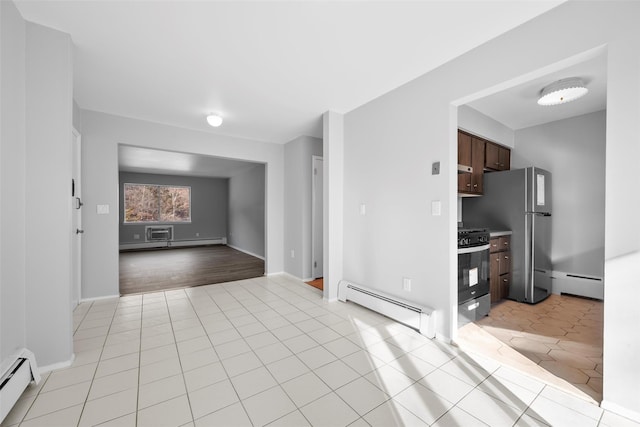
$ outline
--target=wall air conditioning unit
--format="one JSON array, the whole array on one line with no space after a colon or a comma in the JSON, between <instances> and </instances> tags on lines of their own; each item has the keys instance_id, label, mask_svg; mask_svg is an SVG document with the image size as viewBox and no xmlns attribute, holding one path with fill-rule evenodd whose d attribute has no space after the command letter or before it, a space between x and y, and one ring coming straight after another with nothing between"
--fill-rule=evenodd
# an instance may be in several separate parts
<instances>
[{"instance_id":1,"label":"wall air conditioning unit","mask_svg":"<svg viewBox=\"0 0 640 427\"><path fill-rule=\"evenodd\" d=\"M171 225L169 226L145 226L145 238L146 242L152 242L173 241L173 226Z\"/></svg>"}]
</instances>

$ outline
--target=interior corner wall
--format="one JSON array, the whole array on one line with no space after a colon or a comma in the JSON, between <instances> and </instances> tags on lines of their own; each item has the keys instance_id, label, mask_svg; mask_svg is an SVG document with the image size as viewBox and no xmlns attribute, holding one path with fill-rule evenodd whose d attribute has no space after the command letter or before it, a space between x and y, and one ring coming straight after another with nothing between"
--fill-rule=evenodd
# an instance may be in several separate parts
<instances>
[{"instance_id":1,"label":"interior corner wall","mask_svg":"<svg viewBox=\"0 0 640 427\"><path fill-rule=\"evenodd\" d=\"M72 117L72 47L70 35L32 23L26 23L26 196L26 295L26 336L27 346L36 355L39 365L46 366L70 361L73 353L72 336L71 272L72 212L72 199L70 190L72 161L71 151Z\"/></svg>"},{"instance_id":2,"label":"interior corner wall","mask_svg":"<svg viewBox=\"0 0 640 427\"><path fill-rule=\"evenodd\" d=\"M303 136L288 142L285 146L285 222L287 226L284 231L285 251L285 272L304 280L312 278L312 156L322 156L323 146L322 140L307 136Z\"/></svg>"},{"instance_id":3,"label":"interior corner wall","mask_svg":"<svg viewBox=\"0 0 640 427\"><path fill-rule=\"evenodd\" d=\"M512 153L512 168L520 168L536 166L549 171L552 175L552 231L551 260L555 271L598 277L604 277L605 194L606 110L592 113L522 129L515 132L515 148Z\"/></svg>"},{"instance_id":4,"label":"interior corner wall","mask_svg":"<svg viewBox=\"0 0 640 427\"><path fill-rule=\"evenodd\" d=\"M265 164L258 164L229 178L228 187L228 245L239 250L258 257L265 258L265 193L266 189L265 182Z\"/></svg>"},{"instance_id":5,"label":"interior corner wall","mask_svg":"<svg viewBox=\"0 0 640 427\"><path fill-rule=\"evenodd\" d=\"M191 241L223 238L227 236L228 190L230 181L226 178L214 178L140 173L125 172L119 172L119 245L130 243L141 243L145 241L145 227L150 224L124 223L124 183L131 183L188 186L191 192L191 221L187 223L173 223L173 241ZM133 236L138 234L138 240Z\"/></svg>"},{"instance_id":6,"label":"interior corner wall","mask_svg":"<svg viewBox=\"0 0 640 427\"><path fill-rule=\"evenodd\" d=\"M0 91L1 95L0 112L0 353L0 367L12 362L8 358L26 345L26 316L25 295L26 273L25 264L26 200L25 101L25 83L26 25L12 1L1 1L0 6Z\"/></svg>"},{"instance_id":7,"label":"interior corner wall","mask_svg":"<svg viewBox=\"0 0 640 427\"><path fill-rule=\"evenodd\" d=\"M266 273L283 272L283 178L284 158L282 145L216 134L211 132L192 130L86 110L82 110L82 171L85 208L83 215L83 242L82 295L84 299L119 295L118 273L119 269L118 216L118 145L123 144L148 148L214 156L266 164ZM110 205L109 213L97 215L96 208L97 204Z\"/></svg>"}]
</instances>

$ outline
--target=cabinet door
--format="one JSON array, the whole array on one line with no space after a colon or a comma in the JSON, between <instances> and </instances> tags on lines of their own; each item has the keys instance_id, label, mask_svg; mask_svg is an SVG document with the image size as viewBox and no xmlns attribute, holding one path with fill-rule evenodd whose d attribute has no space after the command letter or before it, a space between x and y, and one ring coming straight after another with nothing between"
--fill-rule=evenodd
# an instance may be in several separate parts
<instances>
[{"instance_id":1,"label":"cabinet door","mask_svg":"<svg viewBox=\"0 0 640 427\"><path fill-rule=\"evenodd\" d=\"M468 166L472 166L472 149L471 136L467 134L458 131L458 164Z\"/></svg>"},{"instance_id":2,"label":"cabinet door","mask_svg":"<svg viewBox=\"0 0 640 427\"><path fill-rule=\"evenodd\" d=\"M510 270L511 264L511 256L510 252L501 252L500 255L501 257L499 265L499 274L501 275L505 274L510 273L511 269Z\"/></svg>"},{"instance_id":3,"label":"cabinet door","mask_svg":"<svg viewBox=\"0 0 640 427\"><path fill-rule=\"evenodd\" d=\"M483 194L483 173L485 161L485 141L474 137L472 140L472 146L471 165L473 168L473 172L471 176L471 188L474 193Z\"/></svg>"},{"instance_id":4,"label":"cabinet door","mask_svg":"<svg viewBox=\"0 0 640 427\"><path fill-rule=\"evenodd\" d=\"M504 147L500 147L499 154L499 170L510 170L510 149Z\"/></svg>"},{"instance_id":5,"label":"cabinet door","mask_svg":"<svg viewBox=\"0 0 640 427\"><path fill-rule=\"evenodd\" d=\"M500 164L500 148L498 145L488 142L487 142L485 146L485 160L484 164L486 168L493 170L499 170Z\"/></svg>"},{"instance_id":6,"label":"cabinet door","mask_svg":"<svg viewBox=\"0 0 640 427\"><path fill-rule=\"evenodd\" d=\"M509 294L509 290L511 281L511 272L500 276L501 298L507 298Z\"/></svg>"},{"instance_id":7,"label":"cabinet door","mask_svg":"<svg viewBox=\"0 0 640 427\"><path fill-rule=\"evenodd\" d=\"M490 254L490 285L491 303L496 302L500 300L502 295L501 290L502 288L500 274L501 253Z\"/></svg>"}]
</instances>

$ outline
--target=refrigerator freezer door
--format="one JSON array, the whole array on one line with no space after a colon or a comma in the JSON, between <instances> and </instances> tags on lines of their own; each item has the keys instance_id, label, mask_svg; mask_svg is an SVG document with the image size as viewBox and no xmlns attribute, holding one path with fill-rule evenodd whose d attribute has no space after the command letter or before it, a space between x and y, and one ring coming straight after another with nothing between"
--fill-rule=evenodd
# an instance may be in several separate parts
<instances>
[{"instance_id":1,"label":"refrigerator freezer door","mask_svg":"<svg viewBox=\"0 0 640 427\"><path fill-rule=\"evenodd\" d=\"M543 214L526 214L526 221L527 227L526 234L525 275L525 288L524 301L530 303L536 303L541 301L551 294L551 280L552 267L549 254L551 245L551 216Z\"/></svg>"}]
</instances>

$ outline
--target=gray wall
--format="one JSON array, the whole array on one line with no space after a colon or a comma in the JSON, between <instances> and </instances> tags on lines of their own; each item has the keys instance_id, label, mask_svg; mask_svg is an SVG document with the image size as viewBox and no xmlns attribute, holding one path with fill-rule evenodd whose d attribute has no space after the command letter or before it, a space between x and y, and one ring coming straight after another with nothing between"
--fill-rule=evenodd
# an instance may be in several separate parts
<instances>
[{"instance_id":1,"label":"gray wall","mask_svg":"<svg viewBox=\"0 0 640 427\"><path fill-rule=\"evenodd\" d=\"M323 152L322 140L317 138L302 136L290 142L285 145L285 222L287 226L284 231L285 249L285 272L302 279L310 279L312 274L311 264L312 250L312 155L322 156Z\"/></svg>"},{"instance_id":2,"label":"gray wall","mask_svg":"<svg viewBox=\"0 0 640 427\"><path fill-rule=\"evenodd\" d=\"M265 182L265 164L258 164L252 168L245 170L229 179L228 244L233 247L253 255L265 258L265 193L266 189Z\"/></svg>"},{"instance_id":3,"label":"gray wall","mask_svg":"<svg viewBox=\"0 0 640 427\"><path fill-rule=\"evenodd\" d=\"M119 177L120 184L119 217L120 244L133 243L141 243L145 241L145 224L124 224L124 183L159 184L168 185L191 186L191 223L174 223L174 240L200 240L227 237L228 185L228 178L211 178L120 172ZM141 239L134 239L134 234L138 234Z\"/></svg>"},{"instance_id":4,"label":"gray wall","mask_svg":"<svg viewBox=\"0 0 640 427\"><path fill-rule=\"evenodd\" d=\"M593 113L519 130L515 134L515 148L512 153L512 168L520 168L530 166L538 166L551 172L553 179L553 200L551 260L556 271L602 277L604 273L605 171L606 111Z\"/></svg>"},{"instance_id":5,"label":"gray wall","mask_svg":"<svg viewBox=\"0 0 640 427\"><path fill-rule=\"evenodd\" d=\"M27 23L26 56L26 177L26 234L26 276L27 286L26 291L27 345L36 355L40 364L45 365L69 360L73 353L72 338L71 277L71 239L76 237L72 231L72 201L70 188L72 167L71 145L72 123L72 47L70 35L35 24Z\"/></svg>"},{"instance_id":6,"label":"gray wall","mask_svg":"<svg viewBox=\"0 0 640 427\"><path fill-rule=\"evenodd\" d=\"M1 105L0 110L0 308L0 363L17 350L25 346L26 340L25 273L25 218L26 214L25 197L26 160L25 145L25 41L26 33L25 22L12 2L2 1L0 5L0 80Z\"/></svg>"},{"instance_id":7,"label":"gray wall","mask_svg":"<svg viewBox=\"0 0 640 427\"><path fill-rule=\"evenodd\" d=\"M71 198L70 191L71 169L72 77L71 39L66 34L24 21L11 1L0 3L2 40L1 47L1 76L2 91L0 160L1 164L0 246L1 256L0 291L0 321L1 325L0 356L3 360L24 345L34 352L39 366L66 363L72 359L71 258Z\"/></svg>"}]
</instances>

